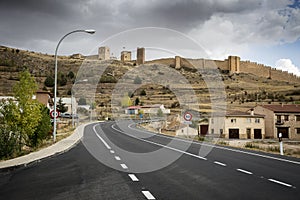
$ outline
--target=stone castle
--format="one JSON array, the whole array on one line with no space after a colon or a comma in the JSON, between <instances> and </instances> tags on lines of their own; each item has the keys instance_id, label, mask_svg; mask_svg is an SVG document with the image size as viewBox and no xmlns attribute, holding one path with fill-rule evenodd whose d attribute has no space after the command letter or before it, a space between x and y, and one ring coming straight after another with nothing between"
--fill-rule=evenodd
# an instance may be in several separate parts
<instances>
[{"instance_id":1,"label":"stone castle","mask_svg":"<svg viewBox=\"0 0 300 200\"><path fill-rule=\"evenodd\" d=\"M191 67L195 66L199 69L203 69L205 70L210 69L214 69L218 68L224 72L228 72L230 74L234 74L245 73L252 74L257 76L275 80L282 81L300 83L300 77L288 72L280 70L254 62L246 61L242 61L239 56L230 56L224 60L197 59L186 59L176 55L174 59L160 59L153 61L145 61L145 48L137 48L136 64L139 65L141 64L154 62L176 67L174 69L179 69L185 66ZM98 53L99 53L98 58L101 60L106 60L110 59L109 51L109 47L100 47ZM131 61L131 51L121 51L121 61L124 62Z\"/></svg>"}]
</instances>

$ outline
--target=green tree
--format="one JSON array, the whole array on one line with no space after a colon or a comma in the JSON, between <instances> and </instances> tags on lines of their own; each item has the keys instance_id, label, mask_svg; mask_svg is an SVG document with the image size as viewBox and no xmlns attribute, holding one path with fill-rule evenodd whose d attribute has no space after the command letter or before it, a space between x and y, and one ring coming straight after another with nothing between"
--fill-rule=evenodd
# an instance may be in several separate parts
<instances>
[{"instance_id":1,"label":"green tree","mask_svg":"<svg viewBox=\"0 0 300 200\"><path fill-rule=\"evenodd\" d=\"M49 133L52 128L52 126L50 120L49 109L43 105L40 106L40 112L41 110L42 117L38 124L37 128L32 136L31 134L29 138L30 144L30 146L35 147L39 146L45 138L46 139L49 135Z\"/></svg>"},{"instance_id":2,"label":"green tree","mask_svg":"<svg viewBox=\"0 0 300 200\"><path fill-rule=\"evenodd\" d=\"M143 89L140 93L141 96L146 96L146 91Z\"/></svg>"},{"instance_id":3,"label":"green tree","mask_svg":"<svg viewBox=\"0 0 300 200\"><path fill-rule=\"evenodd\" d=\"M124 94L124 96L121 101L121 106L124 107L128 107L132 105L132 102L129 96L127 95L129 94Z\"/></svg>"},{"instance_id":4,"label":"green tree","mask_svg":"<svg viewBox=\"0 0 300 200\"><path fill-rule=\"evenodd\" d=\"M27 71L23 71L20 75L20 81L14 85L13 89L14 93L14 96L18 103L17 106L17 112L14 121L19 129L20 133L20 138L21 136L19 143L24 141L27 145L29 139L34 133L36 129L38 124L42 117L40 110L40 104L36 100L32 99L33 96L36 92L38 88L33 76Z\"/></svg>"},{"instance_id":5,"label":"green tree","mask_svg":"<svg viewBox=\"0 0 300 200\"><path fill-rule=\"evenodd\" d=\"M54 85L54 78L51 76L47 76L47 77L44 82L44 85L48 87L53 87Z\"/></svg>"},{"instance_id":6,"label":"green tree","mask_svg":"<svg viewBox=\"0 0 300 200\"><path fill-rule=\"evenodd\" d=\"M65 102L64 104L61 97L57 103L57 110L62 113L65 113L68 109L69 108L65 106L66 104Z\"/></svg>"},{"instance_id":7,"label":"green tree","mask_svg":"<svg viewBox=\"0 0 300 200\"><path fill-rule=\"evenodd\" d=\"M135 99L135 104L136 106L139 105L140 101L138 97Z\"/></svg>"},{"instance_id":8,"label":"green tree","mask_svg":"<svg viewBox=\"0 0 300 200\"><path fill-rule=\"evenodd\" d=\"M164 115L162 110L160 109L158 109L157 114L158 117L163 117Z\"/></svg>"},{"instance_id":9,"label":"green tree","mask_svg":"<svg viewBox=\"0 0 300 200\"><path fill-rule=\"evenodd\" d=\"M73 79L75 76L73 72L71 71L70 71L67 76L68 78Z\"/></svg>"}]
</instances>

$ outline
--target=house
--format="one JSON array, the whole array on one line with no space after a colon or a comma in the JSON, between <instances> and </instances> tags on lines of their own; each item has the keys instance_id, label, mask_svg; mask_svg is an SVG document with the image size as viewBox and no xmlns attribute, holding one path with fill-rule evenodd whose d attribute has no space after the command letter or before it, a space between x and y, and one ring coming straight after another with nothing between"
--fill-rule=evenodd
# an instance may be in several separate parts
<instances>
[{"instance_id":1,"label":"house","mask_svg":"<svg viewBox=\"0 0 300 200\"><path fill-rule=\"evenodd\" d=\"M53 104L53 102L51 98L51 95L49 91L44 91L41 90L37 91L35 96L32 98L35 99L39 102L46 106L49 110Z\"/></svg>"},{"instance_id":2,"label":"house","mask_svg":"<svg viewBox=\"0 0 300 200\"><path fill-rule=\"evenodd\" d=\"M231 139L265 139L265 130L264 115L260 114L254 114L253 110L250 112L246 112L236 111L226 112L225 117L215 117L209 119L209 128L210 134L217 134L224 138Z\"/></svg>"},{"instance_id":3,"label":"house","mask_svg":"<svg viewBox=\"0 0 300 200\"><path fill-rule=\"evenodd\" d=\"M163 104L155 104L153 105L136 106L131 106L125 109L125 114L138 114L139 112L140 111L145 114L150 114L155 115L157 114L159 110L161 110L163 114L170 114L170 109L166 109Z\"/></svg>"},{"instance_id":4,"label":"house","mask_svg":"<svg viewBox=\"0 0 300 200\"><path fill-rule=\"evenodd\" d=\"M282 104L280 105L259 105L255 107L254 106L254 111L257 113L266 115L265 116L265 126L266 138L278 138L278 134L281 133L283 138L295 139L300 140L300 105L291 105L293 104L286 105Z\"/></svg>"},{"instance_id":5,"label":"house","mask_svg":"<svg viewBox=\"0 0 300 200\"><path fill-rule=\"evenodd\" d=\"M183 125L185 126L181 126L177 131L176 129L176 135L179 136L197 136L198 134L198 130L190 127L186 125Z\"/></svg>"}]
</instances>

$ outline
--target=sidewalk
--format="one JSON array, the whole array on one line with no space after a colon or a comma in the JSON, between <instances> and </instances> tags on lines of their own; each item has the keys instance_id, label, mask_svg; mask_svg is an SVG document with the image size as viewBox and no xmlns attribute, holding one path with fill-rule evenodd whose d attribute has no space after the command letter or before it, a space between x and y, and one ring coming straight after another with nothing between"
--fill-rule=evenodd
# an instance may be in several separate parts
<instances>
[{"instance_id":1,"label":"sidewalk","mask_svg":"<svg viewBox=\"0 0 300 200\"><path fill-rule=\"evenodd\" d=\"M75 129L74 133L68 137L63 139L60 141L50 146L40 150L36 152L33 152L29 154L23 156L8 160L2 161L0 163L0 170L7 170L17 168L22 166L26 166L31 163L35 162L39 162L41 159L65 152L69 150L73 147L79 142L83 135L84 127L89 124L90 123L81 125Z\"/></svg>"}]
</instances>

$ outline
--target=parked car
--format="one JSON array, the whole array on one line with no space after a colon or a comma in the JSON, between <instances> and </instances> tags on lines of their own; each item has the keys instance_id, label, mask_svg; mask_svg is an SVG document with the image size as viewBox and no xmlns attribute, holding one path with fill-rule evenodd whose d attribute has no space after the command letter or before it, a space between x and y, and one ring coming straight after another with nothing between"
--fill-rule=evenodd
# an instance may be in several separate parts
<instances>
[{"instance_id":1,"label":"parked car","mask_svg":"<svg viewBox=\"0 0 300 200\"><path fill-rule=\"evenodd\" d=\"M72 118L72 115L69 113L61 113L61 117L64 118Z\"/></svg>"}]
</instances>

